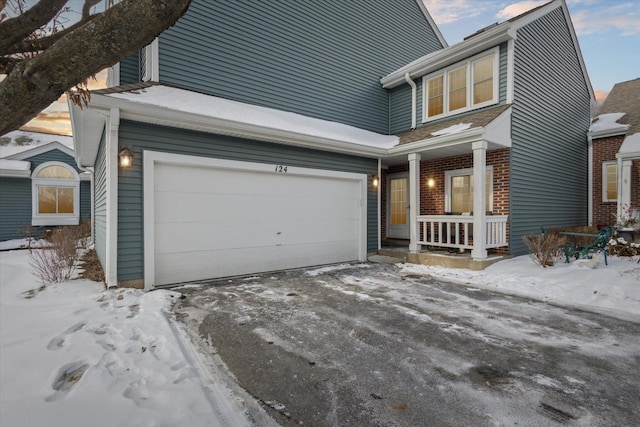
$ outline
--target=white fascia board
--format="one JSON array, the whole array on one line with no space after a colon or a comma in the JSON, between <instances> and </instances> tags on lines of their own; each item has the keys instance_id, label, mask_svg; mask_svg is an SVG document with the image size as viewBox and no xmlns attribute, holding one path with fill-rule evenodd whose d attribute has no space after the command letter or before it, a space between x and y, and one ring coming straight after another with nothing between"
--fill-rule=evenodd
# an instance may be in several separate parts
<instances>
[{"instance_id":1,"label":"white fascia board","mask_svg":"<svg viewBox=\"0 0 640 427\"><path fill-rule=\"evenodd\" d=\"M424 61L417 62L412 66L408 68L402 68L382 78L380 82L384 88L392 88L400 85L406 82L405 77L407 72L411 78L417 78L438 70L447 66L494 47L513 38L514 34L511 30L511 26L510 22L505 22L496 26L465 41L459 43L428 56Z\"/></svg>"},{"instance_id":2,"label":"white fascia board","mask_svg":"<svg viewBox=\"0 0 640 427\"><path fill-rule=\"evenodd\" d=\"M416 4L417 3L420 9L425 16L436 36L444 48L446 48L449 46L432 17L428 11L422 0L416 0Z\"/></svg>"},{"instance_id":3,"label":"white fascia board","mask_svg":"<svg viewBox=\"0 0 640 427\"><path fill-rule=\"evenodd\" d=\"M106 120L109 113L109 109L103 110L92 106L81 108L68 100L68 105L70 113L75 156L76 162L80 168L94 166L101 138L106 124Z\"/></svg>"},{"instance_id":4,"label":"white fascia board","mask_svg":"<svg viewBox=\"0 0 640 427\"><path fill-rule=\"evenodd\" d=\"M394 147L388 150L387 149L389 155L407 155L411 153L417 153L434 150L461 144L468 144L482 139L484 130L485 129L481 127L466 130L462 132L422 140Z\"/></svg>"},{"instance_id":5,"label":"white fascia board","mask_svg":"<svg viewBox=\"0 0 640 427\"><path fill-rule=\"evenodd\" d=\"M593 139L597 139L625 135L627 132L630 126L625 124L620 124L619 126L593 132L588 132L587 135Z\"/></svg>"},{"instance_id":6,"label":"white fascia board","mask_svg":"<svg viewBox=\"0 0 640 427\"><path fill-rule=\"evenodd\" d=\"M156 106L131 102L123 99L100 95L95 95L91 102L98 108L118 108L122 119L166 126L227 135L282 144L362 156L364 157L377 158L386 154L387 150L383 148L365 146L344 141L325 138L283 130L275 129L185 112L173 110Z\"/></svg>"},{"instance_id":7,"label":"white fascia board","mask_svg":"<svg viewBox=\"0 0 640 427\"><path fill-rule=\"evenodd\" d=\"M0 177L22 178L30 178L31 176L31 171L29 170L20 170L4 169L0 169Z\"/></svg>"},{"instance_id":8,"label":"white fascia board","mask_svg":"<svg viewBox=\"0 0 640 427\"><path fill-rule=\"evenodd\" d=\"M56 141L46 144L6 157L7 160L22 160L38 155L43 154L52 150L57 149L74 158L74 151L68 147Z\"/></svg>"},{"instance_id":9,"label":"white fascia board","mask_svg":"<svg viewBox=\"0 0 640 427\"><path fill-rule=\"evenodd\" d=\"M511 131L511 122L512 108L509 107L493 120L484 127L483 140L498 145L500 145L506 148L512 146Z\"/></svg>"}]
</instances>

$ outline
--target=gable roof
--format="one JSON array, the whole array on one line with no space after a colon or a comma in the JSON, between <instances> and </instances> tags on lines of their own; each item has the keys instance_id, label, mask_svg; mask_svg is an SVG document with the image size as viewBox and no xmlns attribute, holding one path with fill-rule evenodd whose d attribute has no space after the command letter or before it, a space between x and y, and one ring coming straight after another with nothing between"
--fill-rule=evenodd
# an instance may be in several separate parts
<instances>
[{"instance_id":1,"label":"gable roof","mask_svg":"<svg viewBox=\"0 0 640 427\"><path fill-rule=\"evenodd\" d=\"M423 76L487 50L509 40L515 40L518 29L557 9L562 8L581 68L592 101L595 101L595 96L586 67L565 0L553 0L501 23L488 26L467 37L463 41L438 51L428 54L381 78L380 82L384 88L392 88L404 84L406 73L413 79Z\"/></svg>"},{"instance_id":2,"label":"gable roof","mask_svg":"<svg viewBox=\"0 0 640 427\"><path fill-rule=\"evenodd\" d=\"M22 160L54 149L58 149L73 157L73 138L69 136L28 131L17 130L8 133L0 138L0 159L4 159Z\"/></svg>"},{"instance_id":3,"label":"gable roof","mask_svg":"<svg viewBox=\"0 0 640 427\"><path fill-rule=\"evenodd\" d=\"M636 79L615 84L602 106L597 117L593 120L592 127L601 122L615 113L619 113L615 120L615 124L623 125L618 128L627 127L626 131L627 135L632 135L640 132L640 77Z\"/></svg>"},{"instance_id":4,"label":"gable roof","mask_svg":"<svg viewBox=\"0 0 640 427\"><path fill-rule=\"evenodd\" d=\"M341 152L350 154L363 153L371 157L377 157L398 143L399 139L394 135L385 135L344 124L265 107L240 102L157 83L142 83L92 91L92 98L88 108L81 109L69 103L75 142L76 160L81 166L92 166L108 113L111 108L119 109L120 118L143 122L253 139Z\"/></svg>"},{"instance_id":5,"label":"gable roof","mask_svg":"<svg viewBox=\"0 0 640 427\"><path fill-rule=\"evenodd\" d=\"M438 123L425 126L399 134L400 140L400 145L429 139L446 134L454 133L457 130L462 130L485 127L512 105L508 104L462 116L459 115L455 117Z\"/></svg>"}]
</instances>

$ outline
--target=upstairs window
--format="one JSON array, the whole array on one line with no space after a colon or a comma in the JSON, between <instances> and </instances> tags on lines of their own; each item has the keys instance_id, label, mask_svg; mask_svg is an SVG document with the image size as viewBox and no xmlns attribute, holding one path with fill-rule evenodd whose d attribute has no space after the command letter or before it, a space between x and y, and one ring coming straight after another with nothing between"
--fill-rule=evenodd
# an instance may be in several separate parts
<instances>
[{"instance_id":1,"label":"upstairs window","mask_svg":"<svg viewBox=\"0 0 640 427\"><path fill-rule=\"evenodd\" d=\"M457 64L423 78L425 102L423 108L423 121L427 121L498 103L498 73L499 48L495 47L490 53L486 53Z\"/></svg>"},{"instance_id":2,"label":"upstairs window","mask_svg":"<svg viewBox=\"0 0 640 427\"><path fill-rule=\"evenodd\" d=\"M76 171L70 166L60 162L48 162L37 167L32 175L32 225L36 226L49 225L77 225L79 221L79 177Z\"/></svg>"}]
</instances>

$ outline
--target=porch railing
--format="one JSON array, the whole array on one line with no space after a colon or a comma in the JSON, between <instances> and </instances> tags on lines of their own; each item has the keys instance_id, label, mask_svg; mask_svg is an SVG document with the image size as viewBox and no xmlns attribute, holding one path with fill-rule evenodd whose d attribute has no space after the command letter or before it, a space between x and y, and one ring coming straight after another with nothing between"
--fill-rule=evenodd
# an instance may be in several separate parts
<instances>
[{"instance_id":1,"label":"porch railing","mask_svg":"<svg viewBox=\"0 0 640 427\"><path fill-rule=\"evenodd\" d=\"M454 248L462 250L467 249L473 249L473 216L469 215L425 215L417 217L419 235L418 244L422 245ZM496 247L508 246L507 237L507 222L508 216L497 216L489 215L485 217L486 239L483 249L498 248Z\"/></svg>"}]
</instances>

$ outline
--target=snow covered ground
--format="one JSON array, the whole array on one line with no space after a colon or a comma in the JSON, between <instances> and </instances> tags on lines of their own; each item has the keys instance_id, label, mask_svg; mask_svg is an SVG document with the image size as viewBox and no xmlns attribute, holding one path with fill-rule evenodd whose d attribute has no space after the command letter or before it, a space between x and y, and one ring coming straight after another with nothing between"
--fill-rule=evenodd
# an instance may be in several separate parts
<instances>
[{"instance_id":1,"label":"snow covered ground","mask_svg":"<svg viewBox=\"0 0 640 427\"><path fill-rule=\"evenodd\" d=\"M164 290L147 293L132 289L105 290L101 284L84 280L51 285L42 289L29 271L28 250L0 251L0 425L101 426L220 425L231 426L252 424L246 410L246 401L228 387L211 363L194 348L168 312L178 293ZM634 259L610 258L609 264L579 261L543 269L525 256L500 262L483 271L458 270L409 264L399 265L403 274L427 275L473 288L481 288L529 297L560 305L582 308L640 322L640 266ZM361 268L361 276L366 277L368 268Z\"/></svg>"},{"instance_id":2,"label":"snow covered ground","mask_svg":"<svg viewBox=\"0 0 640 427\"><path fill-rule=\"evenodd\" d=\"M468 286L530 298L566 307L572 307L609 315L625 320L640 322L640 263L636 263L638 258L609 257L606 267L601 255L597 255L591 260L578 260L567 264L561 261L552 267L543 268L532 261L529 256L523 256L499 262L482 271L404 264L401 271L405 274L426 274L438 279Z\"/></svg>"},{"instance_id":3,"label":"snow covered ground","mask_svg":"<svg viewBox=\"0 0 640 427\"><path fill-rule=\"evenodd\" d=\"M27 250L0 252L0 425L9 426L245 426L250 424L245 412L243 400L232 393L222 380L213 376L210 368L179 331L179 326L166 314L178 293L165 291L147 293L133 289L105 290L102 284L85 280L76 280L41 288L29 271Z\"/></svg>"}]
</instances>

